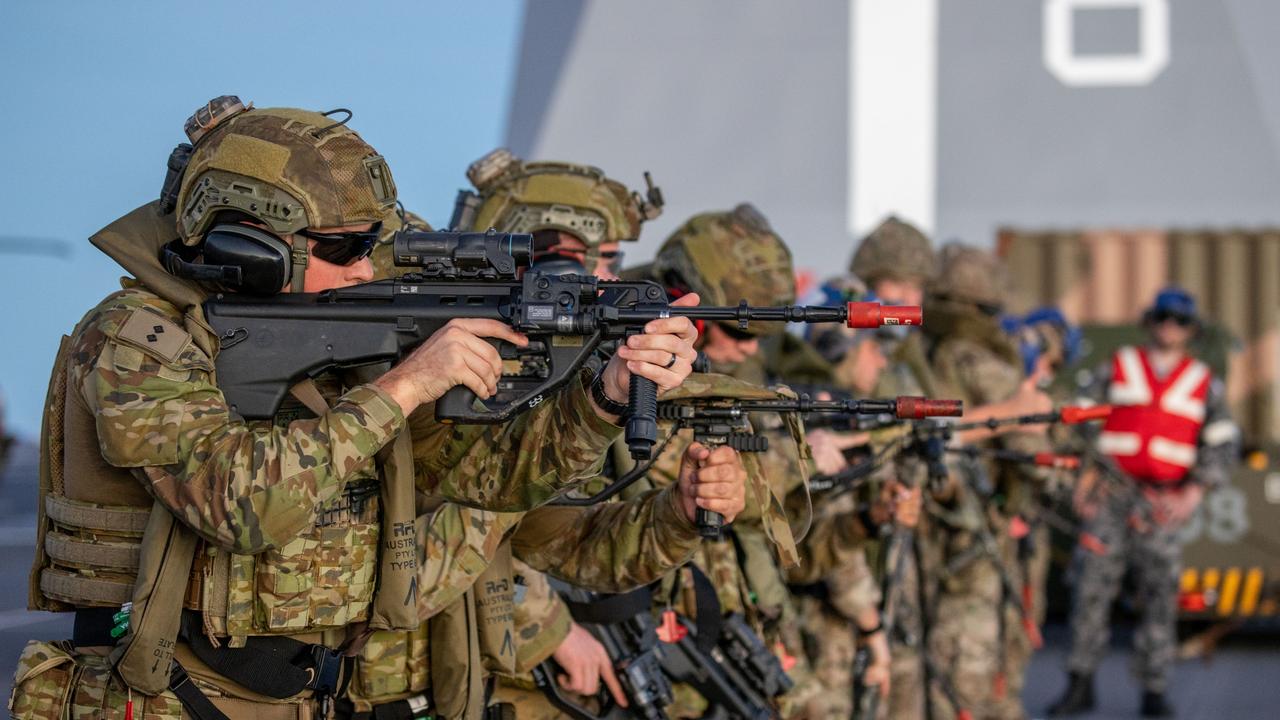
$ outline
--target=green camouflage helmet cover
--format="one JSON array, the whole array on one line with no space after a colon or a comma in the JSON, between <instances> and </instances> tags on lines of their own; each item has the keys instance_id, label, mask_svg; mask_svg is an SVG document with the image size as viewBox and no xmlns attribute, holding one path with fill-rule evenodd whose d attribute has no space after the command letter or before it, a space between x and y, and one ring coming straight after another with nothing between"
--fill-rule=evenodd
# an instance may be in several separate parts
<instances>
[{"instance_id":1,"label":"green camouflage helmet cover","mask_svg":"<svg viewBox=\"0 0 1280 720\"><path fill-rule=\"evenodd\" d=\"M292 108L251 108L222 121L198 140L185 173L178 198L178 233L188 245L198 244L221 211L238 211L256 218L277 234L286 235L307 227L337 227L381 221L396 201L396 188L386 161L354 131L324 114Z\"/></svg>"},{"instance_id":2,"label":"green camouflage helmet cover","mask_svg":"<svg viewBox=\"0 0 1280 720\"><path fill-rule=\"evenodd\" d=\"M596 247L603 243L637 240L642 222L660 215L660 204L651 203L619 182L606 177L600 168L563 162L524 162L501 147L473 163L466 174L483 198L473 225L475 229L494 228L502 232L529 233L549 229L565 232L577 237L588 247Z\"/></svg>"},{"instance_id":3,"label":"green camouflage helmet cover","mask_svg":"<svg viewBox=\"0 0 1280 720\"><path fill-rule=\"evenodd\" d=\"M937 298L1001 308L1007 303L1010 281L1007 269L1002 261L991 252L965 244L953 242L943 247L940 254L940 266L938 275L928 286L928 292Z\"/></svg>"},{"instance_id":4,"label":"green camouflage helmet cover","mask_svg":"<svg viewBox=\"0 0 1280 720\"><path fill-rule=\"evenodd\" d=\"M791 252L754 205L743 203L731 211L699 214L689 219L664 242L653 261L652 275L667 285L698 294L705 305L736 305L743 300L753 305L791 304L795 302L796 288ZM768 323L753 323L747 332L761 334L777 330Z\"/></svg>"},{"instance_id":5,"label":"green camouflage helmet cover","mask_svg":"<svg viewBox=\"0 0 1280 720\"><path fill-rule=\"evenodd\" d=\"M850 263L850 271L871 286L883 279L926 282L935 276L937 269L937 257L928 238L915 226L891 215L861 241Z\"/></svg>"}]
</instances>

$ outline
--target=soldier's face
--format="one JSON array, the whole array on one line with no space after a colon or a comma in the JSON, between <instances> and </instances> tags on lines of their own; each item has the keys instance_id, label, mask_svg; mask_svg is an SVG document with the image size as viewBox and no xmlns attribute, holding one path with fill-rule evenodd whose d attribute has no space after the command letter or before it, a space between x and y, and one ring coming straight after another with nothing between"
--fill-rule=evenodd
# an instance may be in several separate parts
<instances>
[{"instance_id":1,"label":"soldier's face","mask_svg":"<svg viewBox=\"0 0 1280 720\"><path fill-rule=\"evenodd\" d=\"M922 304L924 296L923 283L914 280L881 279L872 287L872 291L880 302L885 304L906 305L914 306Z\"/></svg>"},{"instance_id":2,"label":"soldier's face","mask_svg":"<svg viewBox=\"0 0 1280 720\"><path fill-rule=\"evenodd\" d=\"M615 273L615 259L619 257L619 242L605 242L600 244L594 253L589 253L587 245L579 238L569 233L554 230L555 236L553 244L545 250L539 251L537 255L556 254L573 259L586 266L589 257L594 260L592 267L586 267L586 270L596 277L603 280L614 280L619 279Z\"/></svg>"},{"instance_id":3,"label":"soldier's face","mask_svg":"<svg viewBox=\"0 0 1280 720\"><path fill-rule=\"evenodd\" d=\"M879 343L874 341L864 341L859 344L856 350L855 357L854 388L860 395L869 395L873 393L883 371L887 365L887 361Z\"/></svg>"},{"instance_id":4,"label":"soldier's face","mask_svg":"<svg viewBox=\"0 0 1280 720\"><path fill-rule=\"evenodd\" d=\"M1185 324L1173 319L1164 319L1158 322L1151 322L1149 326L1153 342L1158 348L1166 350L1182 350L1187 347L1196 331L1194 324Z\"/></svg>"},{"instance_id":5,"label":"soldier's face","mask_svg":"<svg viewBox=\"0 0 1280 720\"><path fill-rule=\"evenodd\" d=\"M373 268L371 260L366 257L347 265L340 265L328 262L310 253L304 277L304 291L310 293L346 287L373 280ZM322 234L349 232L368 232L372 227L371 223L325 228L310 228L311 232ZM309 251L314 249L316 241L308 239ZM292 243L292 237L286 237L287 242Z\"/></svg>"},{"instance_id":6,"label":"soldier's face","mask_svg":"<svg viewBox=\"0 0 1280 720\"><path fill-rule=\"evenodd\" d=\"M719 365L731 365L741 363L759 352L759 342L756 337L736 336L731 334L716 323L707 323L704 334L700 337L702 342L700 349L712 363Z\"/></svg>"}]
</instances>

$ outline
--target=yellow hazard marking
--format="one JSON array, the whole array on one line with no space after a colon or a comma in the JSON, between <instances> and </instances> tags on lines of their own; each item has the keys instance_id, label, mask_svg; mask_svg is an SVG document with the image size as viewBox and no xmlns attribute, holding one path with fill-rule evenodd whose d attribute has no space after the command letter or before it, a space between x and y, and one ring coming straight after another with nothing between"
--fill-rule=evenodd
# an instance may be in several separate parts
<instances>
[{"instance_id":1,"label":"yellow hazard marking","mask_svg":"<svg viewBox=\"0 0 1280 720\"><path fill-rule=\"evenodd\" d=\"M1216 590L1220 579L1220 573L1218 569L1214 568L1210 568L1203 571L1203 575L1201 585L1202 590L1207 591Z\"/></svg>"},{"instance_id":2,"label":"yellow hazard marking","mask_svg":"<svg viewBox=\"0 0 1280 720\"><path fill-rule=\"evenodd\" d=\"M1247 574L1240 604L1240 615L1253 615L1257 607L1260 593L1263 583L1263 573L1261 568L1251 568Z\"/></svg>"},{"instance_id":3,"label":"yellow hazard marking","mask_svg":"<svg viewBox=\"0 0 1280 720\"><path fill-rule=\"evenodd\" d=\"M1185 569L1181 575L1180 584L1180 591L1184 593L1189 593L1194 592L1197 588L1198 573L1196 569Z\"/></svg>"},{"instance_id":4,"label":"yellow hazard marking","mask_svg":"<svg viewBox=\"0 0 1280 720\"><path fill-rule=\"evenodd\" d=\"M1223 583L1223 587L1220 599L1218 605L1218 613L1221 615L1230 615L1234 611L1240 587L1242 575L1240 568L1230 568L1226 573Z\"/></svg>"}]
</instances>

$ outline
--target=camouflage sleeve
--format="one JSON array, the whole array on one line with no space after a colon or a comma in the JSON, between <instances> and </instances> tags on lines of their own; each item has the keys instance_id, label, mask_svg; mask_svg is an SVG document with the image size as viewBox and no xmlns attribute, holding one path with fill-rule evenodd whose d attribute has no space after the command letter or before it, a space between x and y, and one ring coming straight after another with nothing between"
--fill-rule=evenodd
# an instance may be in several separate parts
<instances>
[{"instance_id":1,"label":"camouflage sleeve","mask_svg":"<svg viewBox=\"0 0 1280 720\"><path fill-rule=\"evenodd\" d=\"M452 503L445 503L432 512L420 515L417 519L418 550L417 601L419 619L426 620L443 610L460 597L491 564L507 532L519 522L524 513L498 513L475 509Z\"/></svg>"},{"instance_id":2,"label":"camouflage sleeve","mask_svg":"<svg viewBox=\"0 0 1280 720\"><path fill-rule=\"evenodd\" d=\"M623 592L654 581L688 561L699 545L699 534L680 508L675 486L658 491L652 491L630 501L599 504L589 507L548 506L529 512L512 537L513 554L531 566L575 585L597 592Z\"/></svg>"},{"instance_id":3,"label":"camouflage sleeve","mask_svg":"<svg viewBox=\"0 0 1280 720\"><path fill-rule=\"evenodd\" d=\"M517 512L535 508L580 481L598 474L609 446L622 430L599 416L589 400L590 371L584 370L563 392L504 425L446 425L433 420L433 407L420 408L409 420L414 439L415 474L420 490L455 502L502 512Z\"/></svg>"},{"instance_id":4,"label":"camouflage sleeve","mask_svg":"<svg viewBox=\"0 0 1280 720\"><path fill-rule=\"evenodd\" d=\"M829 573L849 562L852 556L863 554L863 549L870 537L858 513L858 504L854 493L846 493L838 497L821 503L815 511L809 531L800 544L802 563L788 570L788 581L799 584L810 584L826 578ZM797 493L793 492L788 498L788 510L798 506Z\"/></svg>"},{"instance_id":5,"label":"camouflage sleeve","mask_svg":"<svg viewBox=\"0 0 1280 720\"><path fill-rule=\"evenodd\" d=\"M336 495L357 470L367 469L373 457L402 427L404 418L397 404L373 386L360 386L345 394L330 411L319 418L295 421L283 427L265 424L251 426L234 416L212 378L212 360L187 337L174 345L150 348L130 331L140 320L165 330L169 338L184 333L167 305L153 296L135 291L116 295L78 332L74 358L82 397L95 416L102 457L113 466L140 468L151 494L207 541L236 553L256 553L289 542L303 529L314 525L316 508Z\"/></svg>"},{"instance_id":6,"label":"camouflage sleeve","mask_svg":"<svg viewBox=\"0 0 1280 720\"><path fill-rule=\"evenodd\" d=\"M1189 474L1191 481L1202 484L1208 489L1215 489L1228 484L1230 475L1239 458L1241 438L1239 429L1230 414L1226 399L1225 389L1222 382L1215 378L1211 383L1207 397L1205 422L1199 434L1197 459Z\"/></svg>"},{"instance_id":7,"label":"camouflage sleeve","mask_svg":"<svg viewBox=\"0 0 1280 720\"><path fill-rule=\"evenodd\" d=\"M859 551L850 555L846 562L832 569L826 578L831 606L843 616L852 620L869 609L878 608L881 597L881 592L864 551Z\"/></svg>"},{"instance_id":8,"label":"camouflage sleeve","mask_svg":"<svg viewBox=\"0 0 1280 720\"><path fill-rule=\"evenodd\" d=\"M572 622L567 605L551 588L545 575L516 560L514 566L519 578L523 580L523 598L515 604L514 623L516 634L516 657L517 672L527 672L551 656L568 635Z\"/></svg>"}]
</instances>

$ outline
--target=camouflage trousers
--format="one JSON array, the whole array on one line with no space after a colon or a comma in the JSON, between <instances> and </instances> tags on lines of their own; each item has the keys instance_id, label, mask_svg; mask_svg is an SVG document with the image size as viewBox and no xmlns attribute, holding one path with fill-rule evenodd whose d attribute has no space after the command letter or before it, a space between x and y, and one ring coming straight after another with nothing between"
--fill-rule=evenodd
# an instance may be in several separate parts
<instances>
[{"instance_id":1,"label":"camouflage trousers","mask_svg":"<svg viewBox=\"0 0 1280 720\"><path fill-rule=\"evenodd\" d=\"M968 711L974 719L1019 720L1026 717L1019 695L1011 692L1008 681L1008 645L1023 633L1017 614L1006 605L997 560L1009 556L1005 538L998 539L1000 558L981 556L955 571L941 583L931 617L932 622L928 636L928 648L936 667L954 687L960 708ZM933 718L955 718L956 711L938 683L934 682L929 697Z\"/></svg>"},{"instance_id":2,"label":"camouflage trousers","mask_svg":"<svg viewBox=\"0 0 1280 720\"><path fill-rule=\"evenodd\" d=\"M901 720L922 720L925 716L925 675L920 650L923 634L924 609L921 604L920 562L927 562L929 548L914 545L926 541L918 532L910 552L902 556L903 564L899 588L890 588L890 600L896 604L894 611L894 624L898 629L891 638L890 692L887 703L883 703L881 716ZM887 560L891 571L896 559L890 556Z\"/></svg>"},{"instance_id":3,"label":"camouflage trousers","mask_svg":"<svg viewBox=\"0 0 1280 720\"><path fill-rule=\"evenodd\" d=\"M1047 525L1040 524L1033 527L1025 538L1003 542L1004 559L1016 591L1021 594L1016 600L1023 604L1030 622L1034 623L1037 630L1043 625L1046 609L1045 592L1051 556L1050 534ZM1025 682L1026 671L1034 651L1032 639L1023 626L1021 614L1011 607L1006 607L1005 660L1006 689L1003 702L1003 717L1014 718L1025 716L1021 700Z\"/></svg>"},{"instance_id":4,"label":"camouflage trousers","mask_svg":"<svg viewBox=\"0 0 1280 720\"><path fill-rule=\"evenodd\" d=\"M1135 506L1119 498L1109 497L1100 503L1097 513L1085 525L1084 532L1092 534L1103 546L1098 553L1078 547L1076 553L1078 571L1071 616L1072 646L1067 665L1070 673L1091 675L1102 660L1109 642L1111 607L1128 568L1132 568L1136 574L1141 620L1134 637L1135 652L1133 671L1145 690L1162 693L1166 688L1169 671L1176 657L1177 590L1181 566L1181 546L1177 539L1178 527L1137 523L1138 529L1130 522Z\"/></svg>"}]
</instances>

